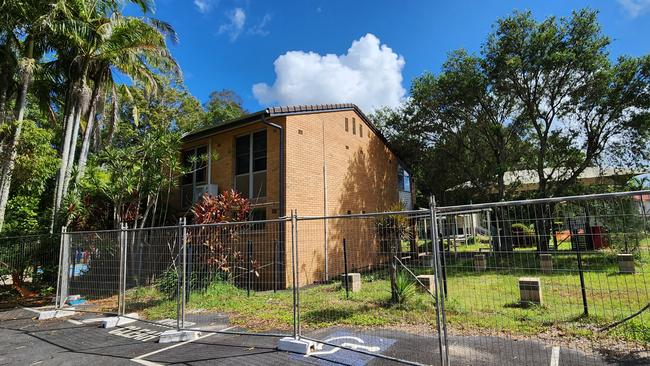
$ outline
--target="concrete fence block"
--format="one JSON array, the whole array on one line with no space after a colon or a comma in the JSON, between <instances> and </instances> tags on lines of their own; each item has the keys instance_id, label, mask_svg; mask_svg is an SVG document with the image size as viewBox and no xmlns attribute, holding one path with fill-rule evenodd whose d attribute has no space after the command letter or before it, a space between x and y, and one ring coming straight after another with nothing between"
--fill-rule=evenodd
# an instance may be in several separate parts
<instances>
[{"instance_id":1,"label":"concrete fence block","mask_svg":"<svg viewBox=\"0 0 650 366\"><path fill-rule=\"evenodd\" d=\"M624 274L634 274L635 272L635 265L634 258L632 254L618 254L619 273Z\"/></svg>"},{"instance_id":2,"label":"concrete fence block","mask_svg":"<svg viewBox=\"0 0 650 366\"><path fill-rule=\"evenodd\" d=\"M348 273L347 276L347 283L348 287L347 289L352 292L357 292L361 290L361 277L360 273ZM346 283L346 276L344 273L342 276L342 285L345 289Z\"/></svg>"},{"instance_id":3,"label":"concrete fence block","mask_svg":"<svg viewBox=\"0 0 650 366\"><path fill-rule=\"evenodd\" d=\"M174 343L183 342L194 341L200 338L201 333L197 331L177 330L168 330L161 333L158 343Z\"/></svg>"},{"instance_id":4,"label":"concrete fence block","mask_svg":"<svg viewBox=\"0 0 650 366\"><path fill-rule=\"evenodd\" d=\"M531 277L519 277L520 301L523 303L530 303L543 304L542 295L541 282L539 278Z\"/></svg>"},{"instance_id":5,"label":"concrete fence block","mask_svg":"<svg viewBox=\"0 0 650 366\"><path fill-rule=\"evenodd\" d=\"M545 274L549 274L552 273L553 269L553 259L551 254L540 254L540 268L541 272Z\"/></svg>"},{"instance_id":6,"label":"concrete fence block","mask_svg":"<svg viewBox=\"0 0 650 366\"><path fill-rule=\"evenodd\" d=\"M429 291L430 293L435 294L435 276L433 275L421 275L417 276L417 278L422 285L424 285L424 289L420 284L416 284L419 291L425 292Z\"/></svg>"},{"instance_id":7,"label":"concrete fence block","mask_svg":"<svg viewBox=\"0 0 650 366\"><path fill-rule=\"evenodd\" d=\"M487 269L487 263L486 256L483 254L476 254L474 257L474 265L475 271L479 272L484 271Z\"/></svg>"}]
</instances>

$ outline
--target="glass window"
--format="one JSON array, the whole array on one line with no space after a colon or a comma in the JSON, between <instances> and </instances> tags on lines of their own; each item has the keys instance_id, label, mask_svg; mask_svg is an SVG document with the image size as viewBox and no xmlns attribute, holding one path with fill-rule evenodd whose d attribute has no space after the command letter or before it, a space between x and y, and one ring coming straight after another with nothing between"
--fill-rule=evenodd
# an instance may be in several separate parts
<instances>
[{"instance_id":1,"label":"glass window","mask_svg":"<svg viewBox=\"0 0 650 366\"><path fill-rule=\"evenodd\" d=\"M410 182L410 177L409 173L400 166L398 166L398 189L401 191L405 192L409 192L411 191Z\"/></svg>"},{"instance_id":2,"label":"glass window","mask_svg":"<svg viewBox=\"0 0 650 366\"><path fill-rule=\"evenodd\" d=\"M352 133L355 134L356 134L356 122L355 118L352 118Z\"/></svg>"},{"instance_id":3,"label":"glass window","mask_svg":"<svg viewBox=\"0 0 650 366\"><path fill-rule=\"evenodd\" d=\"M359 133L360 137L363 137L363 133L362 126L360 123L359 128Z\"/></svg>"},{"instance_id":4,"label":"glass window","mask_svg":"<svg viewBox=\"0 0 650 366\"><path fill-rule=\"evenodd\" d=\"M203 183L204 185L207 181L207 147L204 146L196 149L195 176L195 184Z\"/></svg>"},{"instance_id":5,"label":"glass window","mask_svg":"<svg viewBox=\"0 0 650 366\"><path fill-rule=\"evenodd\" d=\"M207 169L208 167L208 151L206 145L183 151L181 155L181 163L186 172L181 178L181 204L183 208L191 206L194 202L194 191L197 186L206 184L208 179Z\"/></svg>"},{"instance_id":6,"label":"glass window","mask_svg":"<svg viewBox=\"0 0 650 366\"><path fill-rule=\"evenodd\" d=\"M266 213L266 208L256 208L251 211L251 212L249 216L251 222L252 221L260 221L267 220ZM261 230L265 229L265 227L266 223L262 222L263 223L257 223L252 225L252 229L255 230Z\"/></svg>"},{"instance_id":7,"label":"glass window","mask_svg":"<svg viewBox=\"0 0 650 366\"><path fill-rule=\"evenodd\" d=\"M267 138L266 131L262 131L254 134L253 137L253 172L263 171L266 170L267 148Z\"/></svg>"},{"instance_id":8,"label":"glass window","mask_svg":"<svg viewBox=\"0 0 650 366\"><path fill-rule=\"evenodd\" d=\"M183 168L184 168L190 171L188 172L182 176L182 180L181 184L185 185L186 184L192 184L193 182L192 161L192 157L194 154L194 150L190 150L186 151L183 151L181 161Z\"/></svg>"},{"instance_id":9,"label":"glass window","mask_svg":"<svg viewBox=\"0 0 650 366\"><path fill-rule=\"evenodd\" d=\"M348 118L345 118L345 131L348 132L349 132L349 122Z\"/></svg>"},{"instance_id":10,"label":"glass window","mask_svg":"<svg viewBox=\"0 0 650 366\"><path fill-rule=\"evenodd\" d=\"M259 221L266 220L266 208L256 208L252 210L251 213L250 218L251 216L251 221Z\"/></svg>"},{"instance_id":11,"label":"glass window","mask_svg":"<svg viewBox=\"0 0 650 366\"><path fill-rule=\"evenodd\" d=\"M250 136L247 135L236 139L236 174L245 174L249 172L250 154Z\"/></svg>"},{"instance_id":12,"label":"glass window","mask_svg":"<svg viewBox=\"0 0 650 366\"><path fill-rule=\"evenodd\" d=\"M257 172L253 174L253 183L252 188L251 197L255 198L266 197L266 171L261 172Z\"/></svg>"},{"instance_id":13,"label":"glass window","mask_svg":"<svg viewBox=\"0 0 650 366\"><path fill-rule=\"evenodd\" d=\"M238 137L235 144L236 151L235 154L235 189L248 198L255 198L266 197L266 180L267 158L267 135L266 131L261 131L249 135Z\"/></svg>"},{"instance_id":14,"label":"glass window","mask_svg":"<svg viewBox=\"0 0 650 366\"><path fill-rule=\"evenodd\" d=\"M247 175L242 175L236 176L235 181L235 189L246 197L250 197L249 192L249 175L245 174Z\"/></svg>"}]
</instances>

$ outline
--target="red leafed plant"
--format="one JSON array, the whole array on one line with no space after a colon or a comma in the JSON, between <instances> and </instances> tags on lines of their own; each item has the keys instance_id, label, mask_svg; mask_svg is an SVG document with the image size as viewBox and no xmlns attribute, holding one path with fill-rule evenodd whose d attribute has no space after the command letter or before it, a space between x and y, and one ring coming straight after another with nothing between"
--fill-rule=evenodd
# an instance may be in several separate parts
<instances>
[{"instance_id":1,"label":"red leafed plant","mask_svg":"<svg viewBox=\"0 0 650 366\"><path fill-rule=\"evenodd\" d=\"M195 223L200 224L210 224L217 223L245 221L251 211L249 200L244 197L239 193L233 190L229 190L222 193L217 196L213 196L205 193L192 209Z\"/></svg>"},{"instance_id":2,"label":"red leafed plant","mask_svg":"<svg viewBox=\"0 0 650 366\"><path fill-rule=\"evenodd\" d=\"M215 279L224 280L230 280L249 271L258 276L256 261L251 258L251 263L247 263L247 256L242 252L243 246L241 236L250 230L250 225L231 223L246 221L251 210L249 200L234 190L228 190L216 196L205 193L192 209L195 224L204 225L191 232L196 234L188 237L189 241L201 246L200 254L201 262L204 267L202 272L211 274Z\"/></svg>"}]
</instances>

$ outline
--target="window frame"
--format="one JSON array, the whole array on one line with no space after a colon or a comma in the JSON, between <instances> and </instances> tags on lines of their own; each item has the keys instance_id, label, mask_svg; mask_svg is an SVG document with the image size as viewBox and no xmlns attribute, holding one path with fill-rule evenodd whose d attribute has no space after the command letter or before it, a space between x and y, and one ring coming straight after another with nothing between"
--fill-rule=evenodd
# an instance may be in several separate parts
<instances>
[{"instance_id":1,"label":"window frame","mask_svg":"<svg viewBox=\"0 0 650 366\"><path fill-rule=\"evenodd\" d=\"M180 192L181 206L182 208L186 208L190 207L196 203L194 200L194 190L200 185L207 185L210 181L208 165L210 164L210 154L208 145L197 145L181 151L181 156L182 164L185 164L185 154L190 153L190 159L194 158L190 172L181 176ZM203 161L204 165L201 170L204 170L204 179L200 181L197 181L197 176L198 170L196 166L200 155L198 153L199 150L205 150L206 161ZM190 187L191 199L189 205L186 201L184 192ZM191 183L184 183L184 179L189 175L192 175Z\"/></svg>"},{"instance_id":2,"label":"window frame","mask_svg":"<svg viewBox=\"0 0 650 366\"><path fill-rule=\"evenodd\" d=\"M234 143L234 152L233 157L234 161L233 172L233 187L250 200L256 200L266 199L268 194L267 180L268 178L268 134L267 129L261 129L251 132L235 136ZM263 158L259 157L256 158L255 151L254 136L260 133L264 133L264 169L259 170L255 170L255 161ZM248 172L238 174L238 164L237 160L240 155L248 155ZM263 193L256 197L257 192L253 192L255 177L261 175L262 173L264 177L264 181L262 184L264 188ZM242 138L248 138L248 143L247 154L238 154L237 145L238 140ZM247 177L247 184L248 192L244 192L237 186L238 178Z\"/></svg>"},{"instance_id":3,"label":"window frame","mask_svg":"<svg viewBox=\"0 0 650 366\"><path fill-rule=\"evenodd\" d=\"M398 191L401 192L406 192L410 193L412 190L410 178L410 174L402 165L398 165L397 175L398 181ZM408 188L407 190L406 183L408 180Z\"/></svg>"}]
</instances>

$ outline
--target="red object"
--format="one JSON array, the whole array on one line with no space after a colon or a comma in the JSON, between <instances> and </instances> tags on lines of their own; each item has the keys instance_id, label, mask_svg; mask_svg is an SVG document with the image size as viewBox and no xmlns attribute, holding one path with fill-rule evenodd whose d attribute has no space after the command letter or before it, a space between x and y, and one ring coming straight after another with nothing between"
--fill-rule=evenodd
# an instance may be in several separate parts
<instances>
[{"instance_id":1,"label":"red object","mask_svg":"<svg viewBox=\"0 0 650 366\"><path fill-rule=\"evenodd\" d=\"M595 250L602 249L608 247L609 245L607 238L605 235L606 231L602 226L591 226L590 231L593 245Z\"/></svg>"}]
</instances>

